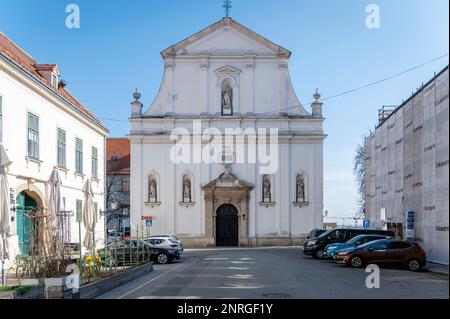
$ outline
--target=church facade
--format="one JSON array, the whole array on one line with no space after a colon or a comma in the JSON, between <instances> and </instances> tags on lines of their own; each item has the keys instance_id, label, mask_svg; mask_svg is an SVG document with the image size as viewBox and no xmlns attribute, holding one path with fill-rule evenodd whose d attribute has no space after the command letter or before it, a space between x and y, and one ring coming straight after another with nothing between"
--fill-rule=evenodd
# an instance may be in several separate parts
<instances>
[{"instance_id":1,"label":"church facade","mask_svg":"<svg viewBox=\"0 0 450 319\"><path fill-rule=\"evenodd\" d=\"M229 18L225 18L163 51L164 73L160 89L150 107L143 111L139 93L134 94L135 101L131 103L132 107L130 139L131 143L130 211L132 228L149 226L152 235L174 233L189 247L290 245L301 244L311 229L322 227L323 198L323 143L326 137L323 131L322 103L317 92L309 112L300 104L292 85L288 68L291 52L279 46ZM231 144L227 134L230 130L235 134Z\"/></svg>"}]
</instances>

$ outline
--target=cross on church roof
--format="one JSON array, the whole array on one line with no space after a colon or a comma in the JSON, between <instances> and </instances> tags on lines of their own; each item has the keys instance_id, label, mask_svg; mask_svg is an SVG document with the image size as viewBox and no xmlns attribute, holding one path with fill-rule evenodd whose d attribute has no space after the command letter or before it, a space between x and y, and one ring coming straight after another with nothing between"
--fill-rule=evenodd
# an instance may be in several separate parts
<instances>
[{"instance_id":1,"label":"cross on church roof","mask_svg":"<svg viewBox=\"0 0 450 319\"><path fill-rule=\"evenodd\" d=\"M225 9L226 16L228 19L230 11L230 10L232 7L231 0L224 0L223 8Z\"/></svg>"}]
</instances>

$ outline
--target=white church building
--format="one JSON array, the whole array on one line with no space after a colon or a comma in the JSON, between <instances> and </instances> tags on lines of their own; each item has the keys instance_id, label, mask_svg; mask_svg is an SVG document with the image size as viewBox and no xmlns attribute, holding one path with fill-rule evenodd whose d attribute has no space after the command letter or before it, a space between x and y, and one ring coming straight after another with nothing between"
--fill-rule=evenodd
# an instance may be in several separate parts
<instances>
[{"instance_id":1,"label":"white church building","mask_svg":"<svg viewBox=\"0 0 450 319\"><path fill-rule=\"evenodd\" d=\"M323 131L322 105L319 93L314 95L316 100L307 111L299 101L292 85L288 67L291 52L229 18L225 18L161 52L165 67L161 87L150 107L144 110L139 100L141 94L136 93L132 107L130 140L131 144L131 222L133 228L150 227L151 235L173 233L180 237L187 247L292 245L301 244L311 229L322 227L323 197L323 144L326 137ZM226 133L227 129L237 131L235 144L221 144L228 139L217 134ZM186 150L191 151L186 161L180 160L180 155ZM251 155L256 148L256 161Z\"/></svg>"}]
</instances>

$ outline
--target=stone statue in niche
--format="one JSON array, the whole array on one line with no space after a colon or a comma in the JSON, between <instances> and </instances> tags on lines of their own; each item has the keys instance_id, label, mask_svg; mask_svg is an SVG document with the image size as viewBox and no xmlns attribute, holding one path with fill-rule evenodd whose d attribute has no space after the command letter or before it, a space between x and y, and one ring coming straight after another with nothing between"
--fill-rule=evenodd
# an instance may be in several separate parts
<instances>
[{"instance_id":1,"label":"stone statue in niche","mask_svg":"<svg viewBox=\"0 0 450 319\"><path fill-rule=\"evenodd\" d=\"M299 174L297 175L296 186L296 202L299 203L304 203L306 202L305 193L305 181L304 176L303 174Z\"/></svg>"},{"instance_id":2,"label":"stone statue in niche","mask_svg":"<svg viewBox=\"0 0 450 319\"><path fill-rule=\"evenodd\" d=\"M183 203L192 203L192 188L191 181L188 175L185 175L183 179Z\"/></svg>"},{"instance_id":3,"label":"stone statue in niche","mask_svg":"<svg viewBox=\"0 0 450 319\"><path fill-rule=\"evenodd\" d=\"M156 179L152 176L150 176L149 181L148 190L149 188L148 198L148 202L151 203L157 203L158 199L157 188L157 184Z\"/></svg>"},{"instance_id":4,"label":"stone statue in niche","mask_svg":"<svg viewBox=\"0 0 450 319\"><path fill-rule=\"evenodd\" d=\"M271 203L272 201L271 187L271 183L270 176L268 175L264 175L263 178L263 202L266 202Z\"/></svg>"},{"instance_id":5,"label":"stone statue in niche","mask_svg":"<svg viewBox=\"0 0 450 319\"><path fill-rule=\"evenodd\" d=\"M229 82L227 80L224 84L222 92L222 114L225 115L232 115L233 113L233 90Z\"/></svg>"}]
</instances>

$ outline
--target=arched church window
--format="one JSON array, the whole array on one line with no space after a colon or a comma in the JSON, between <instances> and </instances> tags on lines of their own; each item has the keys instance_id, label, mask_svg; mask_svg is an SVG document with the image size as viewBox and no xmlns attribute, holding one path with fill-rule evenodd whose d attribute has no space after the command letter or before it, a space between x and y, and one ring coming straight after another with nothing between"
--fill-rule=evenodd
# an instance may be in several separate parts
<instances>
[{"instance_id":1,"label":"arched church window","mask_svg":"<svg viewBox=\"0 0 450 319\"><path fill-rule=\"evenodd\" d=\"M233 88L232 84L230 80L227 79L223 81L222 86L221 95L222 93L221 100L221 105L222 115L225 116L232 116L233 114Z\"/></svg>"}]
</instances>

